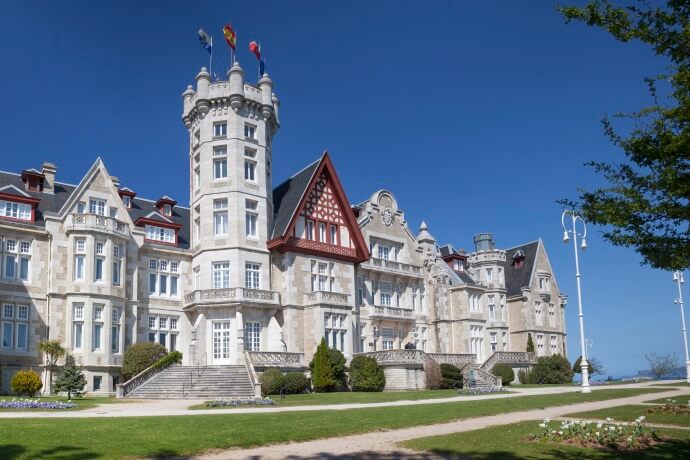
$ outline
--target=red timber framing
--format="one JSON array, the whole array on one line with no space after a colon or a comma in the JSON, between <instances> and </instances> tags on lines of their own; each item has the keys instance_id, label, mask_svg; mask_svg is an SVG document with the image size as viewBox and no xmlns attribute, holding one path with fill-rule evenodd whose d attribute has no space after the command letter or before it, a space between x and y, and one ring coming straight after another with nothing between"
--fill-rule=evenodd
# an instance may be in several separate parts
<instances>
[{"instance_id":1,"label":"red timber framing","mask_svg":"<svg viewBox=\"0 0 690 460\"><path fill-rule=\"evenodd\" d=\"M144 227L148 225L155 227L165 228L174 230L175 239L174 243L151 239L145 238L145 241L152 242L158 244L173 246L178 246L178 233L182 226L182 225L177 223L171 222L167 222L153 219L145 217L140 217L133 223L137 227Z\"/></svg>"},{"instance_id":2,"label":"red timber framing","mask_svg":"<svg viewBox=\"0 0 690 460\"><path fill-rule=\"evenodd\" d=\"M27 222L34 223L36 219L36 215L35 217L37 207L40 202L40 199L36 198L17 195L0 192L0 200L31 205L31 219L27 220L9 217L2 217L3 220L8 220L27 223Z\"/></svg>"},{"instance_id":3,"label":"red timber framing","mask_svg":"<svg viewBox=\"0 0 690 460\"><path fill-rule=\"evenodd\" d=\"M331 258L358 263L369 259L369 252L349 202L336 173L328 152L325 152L318 166L314 172L286 229L284 234L267 242L268 249L275 249L281 252L294 252ZM299 217L305 220L305 239L296 235L296 225ZM341 242L341 226L346 227L354 247L350 247L349 242Z\"/></svg>"}]
</instances>

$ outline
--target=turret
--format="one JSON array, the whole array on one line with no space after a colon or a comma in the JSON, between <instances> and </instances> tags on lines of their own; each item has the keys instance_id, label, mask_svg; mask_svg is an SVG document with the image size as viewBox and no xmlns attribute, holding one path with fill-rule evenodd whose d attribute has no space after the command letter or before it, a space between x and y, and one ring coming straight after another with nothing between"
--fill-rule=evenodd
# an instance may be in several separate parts
<instances>
[{"instance_id":1,"label":"turret","mask_svg":"<svg viewBox=\"0 0 690 460\"><path fill-rule=\"evenodd\" d=\"M232 68L228 72L228 77L230 93L230 107L236 112L242 107L245 97L244 93L243 70L237 61L232 64Z\"/></svg>"},{"instance_id":2,"label":"turret","mask_svg":"<svg viewBox=\"0 0 690 460\"><path fill-rule=\"evenodd\" d=\"M272 82L267 73L264 73L262 77L259 82L259 87L261 91L262 109L261 107L262 115L266 118L270 118L273 112L272 89Z\"/></svg>"},{"instance_id":3,"label":"turret","mask_svg":"<svg viewBox=\"0 0 690 460\"><path fill-rule=\"evenodd\" d=\"M481 233L476 235L475 235L473 239L475 244L475 251L479 252L480 251L489 251L494 249L495 245L493 239L493 235L490 233Z\"/></svg>"},{"instance_id":4,"label":"turret","mask_svg":"<svg viewBox=\"0 0 690 460\"><path fill-rule=\"evenodd\" d=\"M189 129L192 124L192 119L188 114L189 110L188 109L191 103L192 97L194 96L195 92L192 86L188 85L186 90L182 94L184 111L182 120L185 126Z\"/></svg>"},{"instance_id":5,"label":"turret","mask_svg":"<svg viewBox=\"0 0 690 460\"><path fill-rule=\"evenodd\" d=\"M197 95L196 106L202 117L208 113L210 107L209 94L209 87L211 79L210 75L205 67L202 67L200 72L196 75L197 89Z\"/></svg>"},{"instance_id":6,"label":"turret","mask_svg":"<svg viewBox=\"0 0 690 460\"><path fill-rule=\"evenodd\" d=\"M422 221L419 229L419 233L417 237L417 243L421 244L426 243L433 245L436 243L435 238L429 233L427 224L423 221Z\"/></svg>"},{"instance_id":7,"label":"turret","mask_svg":"<svg viewBox=\"0 0 690 460\"><path fill-rule=\"evenodd\" d=\"M274 111L275 120L279 125L279 110L280 102L278 98L274 92L272 95L272 99Z\"/></svg>"}]
</instances>

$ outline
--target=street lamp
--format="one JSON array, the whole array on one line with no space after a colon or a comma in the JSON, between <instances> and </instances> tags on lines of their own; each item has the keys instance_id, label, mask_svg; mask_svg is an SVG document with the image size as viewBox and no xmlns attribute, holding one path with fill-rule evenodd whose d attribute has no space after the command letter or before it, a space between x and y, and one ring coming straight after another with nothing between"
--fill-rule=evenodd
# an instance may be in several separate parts
<instances>
[{"instance_id":1,"label":"street lamp","mask_svg":"<svg viewBox=\"0 0 690 460\"><path fill-rule=\"evenodd\" d=\"M682 272L677 270L673 274L673 280L676 281L678 288L678 297L674 303L679 304L681 313L682 329L683 336L684 340L685 354L686 380L687 383L690 383L690 358L688 352L688 346L686 328L684 314L684 306L682 294L682 284L684 283L683 274Z\"/></svg>"},{"instance_id":2,"label":"street lamp","mask_svg":"<svg viewBox=\"0 0 690 460\"><path fill-rule=\"evenodd\" d=\"M581 356L582 393L590 393L591 389L589 382L589 364L587 359L582 308L582 303L579 262L578 249L578 236L581 237L580 249L584 252L587 248L586 237L586 224L582 217L573 210L565 210L562 214L563 242L567 244L570 240L570 235L572 235L575 258L576 277L578 301L578 313L580 330ZM572 221L572 230L566 228L565 220L566 216L570 216ZM578 233L576 227L577 220L582 223L582 234Z\"/></svg>"}]
</instances>

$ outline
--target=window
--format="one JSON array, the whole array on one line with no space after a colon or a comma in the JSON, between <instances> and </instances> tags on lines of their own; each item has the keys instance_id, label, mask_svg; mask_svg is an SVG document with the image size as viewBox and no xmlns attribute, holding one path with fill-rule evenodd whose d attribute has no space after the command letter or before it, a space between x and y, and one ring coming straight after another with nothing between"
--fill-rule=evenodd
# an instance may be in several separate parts
<instances>
[{"instance_id":1,"label":"window","mask_svg":"<svg viewBox=\"0 0 690 460\"><path fill-rule=\"evenodd\" d=\"M550 290L550 282L549 278L545 277L539 277L538 281L539 285L539 290L542 291L546 291Z\"/></svg>"},{"instance_id":2,"label":"window","mask_svg":"<svg viewBox=\"0 0 690 460\"><path fill-rule=\"evenodd\" d=\"M558 337L555 335L551 335L550 338L550 343L551 355L559 354L558 353Z\"/></svg>"},{"instance_id":3,"label":"window","mask_svg":"<svg viewBox=\"0 0 690 460\"><path fill-rule=\"evenodd\" d=\"M149 295L169 296L173 297L178 295L178 280L179 276L174 274L178 271L179 262L170 262L166 260L149 259Z\"/></svg>"},{"instance_id":4,"label":"window","mask_svg":"<svg viewBox=\"0 0 690 460\"><path fill-rule=\"evenodd\" d=\"M101 387L102 380L102 376L93 376L93 378L92 391L97 392L95 391L100 391Z\"/></svg>"},{"instance_id":5,"label":"window","mask_svg":"<svg viewBox=\"0 0 690 460\"><path fill-rule=\"evenodd\" d=\"M214 137L226 137L227 135L227 123L223 122L213 123L213 133Z\"/></svg>"},{"instance_id":6,"label":"window","mask_svg":"<svg viewBox=\"0 0 690 460\"><path fill-rule=\"evenodd\" d=\"M535 302L535 307L534 305L535 313L535 320L537 325L542 325L543 323L542 308L542 304L539 302Z\"/></svg>"},{"instance_id":7,"label":"window","mask_svg":"<svg viewBox=\"0 0 690 460\"><path fill-rule=\"evenodd\" d=\"M90 213L98 215L105 216L106 203L104 200L96 199L90 199L89 204Z\"/></svg>"},{"instance_id":8,"label":"window","mask_svg":"<svg viewBox=\"0 0 690 460\"><path fill-rule=\"evenodd\" d=\"M258 289L260 288L260 264L254 263L245 263L245 285L247 288Z\"/></svg>"},{"instance_id":9,"label":"window","mask_svg":"<svg viewBox=\"0 0 690 460\"><path fill-rule=\"evenodd\" d=\"M306 238L309 240L314 240L314 222L311 220L307 219L306 222Z\"/></svg>"},{"instance_id":10,"label":"window","mask_svg":"<svg viewBox=\"0 0 690 460\"><path fill-rule=\"evenodd\" d=\"M100 304L96 305L94 305L94 320L97 321L102 321L103 319L103 315L104 305Z\"/></svg>"},{"instance_id":11,"label":"window","mask_svg":"<svg viewBox=\"0 0 690 460\"><path fill-rule=\"evenodd\" d=\"M392 350L393 348L394 334L394 329L392 328L382 328L382 332L381 334L382 336L383 350Z\"/></svg>"},{"instance_id":12,"label":"window","mask_svg":"<svg viewBox=\"0 0 690 460\"><path fill-rule=\"evenodd\" d=\"M113 285L118 286L121 284L121 249L119 245L113 245L113 254L112 275L112 279Z\"/></svg>"},{"instance_id":13,"label":"window","mask_svg":"<svg viewBox=\"0 0 690 460\"><path fill-rule=\"evenodd\" d=\"M214 180L226 179L228 177L227 158L222 158L213 160L214 174Z\"/></svg>"},{"instance_id":14,"label":"window","mask_svg":"<svg viewBox=\"0 0 690 460\"><path fill-rule=\"evenodd\" d=\"M330 230L330 244L335 245L339 244L338 243L337 233L338 226L332 224L329 226Z\"/></svg>"},{"instance_id":15,"label":"window","mask_svg":"<svg viewBox=\"0 0 690 460\"><path fill-rule=\"evenodd\" d=\"M495 305L491 304L490 303L488 307L489 311L489 320L491 321L495 321L496 317L495 312Z\"/></svg>"},{"instance_id":16,"label":"window","mask_svg":"<svg viewBox=\"0 0 690 460\"><path fill-rule=\"evenodd\" d=\"M197 190L200 188L200 181L201 183L200 176L200 169L201 168L197 167L194 170L193 181L194 189Z\"/></svg>"},{"instance_id":17,"label":"window","mask_svg":"<svg viewBox=\"0 0 690 460\"><path fill-rule=\"evenodd\" d=\"M93 327L93 350L100 350L101 348L101 344L103 324L101 323L95 323Z\"/></svg>"},{"instance_id":18,"label":"window","mask_svg":"<svg viewBox=\"0 0 690 460\"><path fill-rule=\"evenodd\" d=\"M228 235L228 199L217 199L213 201L214 213L214 235Z\"/></svg>"},{"instance_id":19,"label":"window","mask_svg":"<svg viewBox=\"0 0 690 460\"><path fill-rule=\"evenodd\" d=\"M487 268L486 271L486 279L488 283L493 282L493 269L489 268Z\"/></svg>"},{"instance_id":20,"label":"window","mask_svg":"<svg viewBox=\"0 0 690 460\"><path fill-rule=\"evenodd\" d=\"M495 332L491 332L490 335L490 341L491 349L493 352L497 351L497 333Z\"/></svg>"},{"instance_id":21,"label":"window","mask_svg":"<svg viewBox=\"0 0 690 460\"><path fill-rule=\"evenodd\" d=\"M83 341L83 331L84 309L84 303L74 303L73 306L73 349L81 349Z\"/></svg>"},{"instance_id":22,"label":"window","mask_svg":"<svg viewBox=\"0 0 690 460\"><path fill-rule=\"evenodd\" d=\"M470 311L479 312L480 310L480 296L477 294L469 294L469 309Z\"/></svg>"},{"instance_id":23,"label":"window","mask_svg":"<svg viewBox=\"0 0 690 460\"><path fill-rule=\"evenodd\" d=\"M256 129L255 125L245 124L244 129L244 134L245 138L250 139L256 139Z\"/></svg>"},{"instance_id":24,"label":"window","mask_svg":"<svg viewBox=\"0 0 690 460\"><path fill-rule=\"evenodd\" d=\"M545 353L544 336L543 334L537 334L537 356L544 356Z\"/></svg>"},{"instance_id":25,"label":"window","mask_svg":"<svg viewBox=\"0 0 690 460\"><path fill-rule=\"evenodd\" d=\"M159 315L150 315L148 321L148 334L147 332L148 341L154 343L159 343L164 346L165 346L168 351L173 351L176 349L177 337L177 328L178 318L174 317Z\"/></svg>"},{"instance_id":26,"label":"window","mask_svg":"<svg viewBox=\"0 0 690 460\"><path fill-rule=\"evenodd\" d=\"M198 267L194 267L193 271L194 283L194 289L196 290L200 289L200 267L196 266Z\"/></svg>"},{"instance_id":27,"label":"window","mask_svg":"<svg viewBox=\"0 0 690 460\"><path fill-rule=\"evenodd\" d=\"M94 274L94 281L103 281L103 267L105 260L104 258L100 257L96 257L95 259Z\"/></svg>"},{"instance_id":28,"label":"window","mask_svg":"<svg viewBox=\"0 0 690 460\"><path fill-rule=\"evenodd\" d=\"M459 271L462 272L464 267L463 266L462 261L458 259L454 259L453 262L453 268L455 271Z\"/></svg>"},{"instance_id":29,"label":"window","mask_svg":"<svg viewBox=\"0 0 690 460\"><path fill-rule=\"evenodd\" d=\"M474 354L477 362L483 362L483 327L476 325L469 325L470 333L470 352Z\"/></svg>"},{"instance_id":30,"label":"window","mask_svg":"<svg viewBox=\"0 0 690 460\"><path fill-rule=\"evenodd\" d=\"M84 256L85 248L85 240L81 239L76 240L75 251L74 279L77 280L85 280L85 254Z\"/></svg>"},{"instance_id":31,"label":"window","mask_svg":"<svg viewBox=\"0 0 690 460\"><path fill-rule=\"evenodd\" d=\"M222 145L224 146L214 146L213 149L213 156L216 157L223 156L227 156L227 146Z\"/></svg>"},{"instance_id":32,"label":"window","mask_svg":"<svg viewBox=\"0 0 690 460\"><path fill-rule=\"evenodd\" d=\"M119 307L112 307L111 314L111 353L119 353L120 349L120 321L121 311Z\"/></svg>"},{"instance_id":33,"label":"window","mask_svg":"<svg viewBox=\"0 0 690 460\"><path fill-rule=\"evenodd\" d=\"M332 313L324 313L324 338L329 346L330 347L344 352L345 348L347 327L347 315Z\"/></svg>"},{"instance_id":34,"label":"window","mask_svg":"<svg viewBox=\"0 0 690 460\"><path fill-rule=\"evenodd\" d=\"M325 243L327 242L326 237L326 224L321 222L319 224L319 241Z\"/></svg>"},{"instance_id":35,"label":"window","mask_svg":"<svg viewBox=\"0 0 690 460\"><path fill-rule=\"evenodd\" d=\"M378 244L378 258L386 260L390 259L389 258L389 247Z\"/></svg>"},{"instance_id":36,"label":"window","mask_svg":"<svg viewBox=\"0 0 690 460\"><path fill-rule=\"evenodd\" d=\"M334 280L333 271L334 267L334 263L318 262L312 259L311 264L311 283L312 291L333 291Z\"/></svg>"},{"instance_id":37,"label":"window","mask_svg":"<svg viewBox=\"0 0 690 460\"><path fill-rule=\"evenodd\" d=\"M126 208L131 209L131 197L127 195L123 195L122 197L123 203Z\"/></svg>"},{"instance_id":38,"label":"window","mask_svg":"<svg viewBox=\"0 0 690 460\"><path fill-rule=\"evenodd\" d=\"M230 275L230 262L213 262L213 289L228 288L230 283L229 277Z\"/></svg>"},{"instance_id":39,"label":"window","mask_svg":"<svg viewBox=\"0 0 690 460\"><path fill-rule=\"evenodd\" d=\"M260 351L260 344L261 324L258 322L246 322L244 331L245 335L245 349L248 351Z\"/></svg>"},{"instance_id":40,"label":"window","mask_svg":"<svg viewBox=\"0 0 690 460\"><path fill-rule=\"evenodd\" d=\"M2 276L6 279L14 280L29 281L30 277L30 266L32 242L28 240L18 240L11 238L5 238L4 244L0 236L0 262L2 262L0 269Z\"/></svg>"},{"instance_id":41,"label":"window","mask_svg":"<svg viewBox=\"0 0 690 460\"><path fill-rule=\"evenodd\" d=\"M245 160L244 165L244 174L245 180L250 181L256 181L256 165L255 161Z\"/></svg>"},{"instance_id":42,"label":"window","mask_svg":"<svg viewBox=\"0 0 690 460\"><path fill-rule=\"evenodd\" d=\"M379 284L380 293L379 295L380 301L380 305L388 307L391 306L392 288L392 284L389 282L381 281Z\"/></svg>"},{"instance_id":43,"label":"window","mask_svg":"<svg viewBox=\"0 0 690 460\"><path fill-rule=\"evenodd\" d=\"M145 225L146 235L146 239L148 240L165 242L166 243L176 243L176 234L173 229L154 226L150 225Z\"/></svg>"},{"instance_id":44,"label":"window","mask_svg":"<svg viewBox=\"0 0 690 460\"><path fill-rule=\"evenodd\" d=\"M32 221L32 206L29 204L13 202L12 201L0 200L0 217L4 217L28 221Z\"/></svg>"},{"instance_id":45,"label":"window","mask_svg":"<svg viewBox=\"0 0 690 460\"><path fill-rule=\"evenodd\" d=\"M245 218L246 236L251 237L257 237L257 224L258 214L251 212L247 212ZM246 207L249 209L256 209L256 205L252 208ZM250 200L247 200L248 205ZM255 203L257 202L252 202Z\"/></svg>"},{"instance_id":46,"label":"window","mask_svg":"<svg viewBox=\"0 0 690 460\"><path fill-rule=\"evenodd\" d=\"M556 319L555 308L554 304L549 304L548 309L549 320L549 324L552 328L556 326Z\"/></svg>"},{"instance_id":47,"label":"window","mask_svg":"<svg viewBox=\"0 0 690 460\"><path fill-rule=\"evenodd\" d=\"M363 305L364 297L364 285L363 280L361 277L357 277L357 305L359 306Z\"/></svg>"},{"instance_id":48,"label":"window","mask_svg":"<svg viewBox=\"0 0 690 460\"><path fill-rule=\"evenodd\" d=\"M26 305L2 304L2 328L0 331L2 334L2 347L24 351L28 350L28 341L30 306Z\"/></svg>"}]
</instances>

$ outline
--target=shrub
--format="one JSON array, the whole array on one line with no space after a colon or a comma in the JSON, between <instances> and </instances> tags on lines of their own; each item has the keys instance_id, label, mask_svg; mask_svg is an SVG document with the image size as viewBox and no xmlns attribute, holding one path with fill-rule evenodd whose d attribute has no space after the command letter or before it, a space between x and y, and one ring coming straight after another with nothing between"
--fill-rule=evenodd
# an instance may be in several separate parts
<instances>
[{"instance_id":1,"label":"shrub","mask_svg":"<svg viewBox=\"0 0 690 460\"><path fill-rule=\"evenodd\" d=\"M385 385L385 377L383 369L374 358L363 356L357 356L352 359L350 366L350 385L353 391L371 392L384 390Z\"/></svg>"},{"instance_id":2,"label":"shrub","mask_svg":"<svg viewBox=\"0 0 690 460\"><path fill-rule=\"evenodd\" d=\"M26 395L32 397L42 388L42 383L39 375L34 370L20 370L16 372L11 381L11 388L13 392L19 395Z\"/></svg>"},{"instance_id":3,"label":"shrub","mask_svg":"<svg viewBox=\"0 0 690 460\"><path fill-rule=\"evenodd\" d=\"M442 387L443 381L440 365L436 362L430 359L424 362L424 369L426 377L426 385L427 389L438 389Z\"/></svg>"},{"instance_id":4,"label":"shrub","mask_svg":"<svg viewBox=\"0 0 690 460\"><path fill-rule=\"evenodd\" d=\"M128 380L148 368L166 355L167 351L163 345L156 343L142 342L134 344L127 349L123 359L122 372L124 380Z\"/></svg>"},{"instance_id":5,"label":"shrub","mask_svg":"<svg viewBox=\"0 0 690 460\"><path fill-rule=\"evenodd\" d=\"M518 379L521 384L534 384L536 383L534 379L534 374L529 369L527 370L519 370L517 375Z\"/></svg>"},{"instance_id":6,"label":"shrub","mask_svg":"<svg viewBox=\"0 0 690 460\"><path fill-rule=\"evenodd\" d=\"M450 389L461 389L463 386L463 378L462 371L457 367L451 364L444 363L440 365L441 376L442 376L441 388Z\"/></svg>"},{"instance_id":7,"label":"shrub","mask_svg":"<svg viewBox=\"0 0 690 460\"><path fill-rule=\"evenodd\" d=\"M285 383L285 377L279 369L273 368L269 368L264 371L260 378L261 384L262 394L267 395L275 394L279 394L282 387Z\"/></svg>"},{"instance_id":8,"label":"shrub","mask_svg":"<svg viewBox=\"0 0 690 460\"><path fill-rule=\"evenodd\" d=\"M287 372L284 377L284 384L286 388L286 392L290 394L297 394L304 393L308 389L309 385L309 381L307 377L301 372Z\"/></svg>"},{"instance_id":9,"label":"shrub","mask_svg":"<svg viewBox=\"0 0 690 460\"><path fill-rule=\"evenodd\" d=\"M169 366L173 364L180 364L182 360L182 353L176 350L174 350L161 358L152 365L153 368L164 368Z\"/></svg>"},{"instance_id":10,"label":"shrub","mask_svg":"<svg viewBox=\"0 0 690 460\"><path fill-rule=\"evenodd\" d=\"M314 391L321 392L333 391L335 389L337 382L334 377L333 371L329 357L328 346L323 338L321 342L318 346L313 361L312 384L313 382Z\"/></svg>"},{"instance_id":11,"label":"shrub","mask_svg":"<svg viewBox=\"0 0 690 460\"><path fill-rule=\"evenodd\" d=\"M54 383L55 391L60 392L67 392L68 396L68 400L71 399L72 394L77 394L82 391L86 383L86 379L80 369L76 366L75 361L73 356L68 354L65 361L65 365L59 368Z\"/></svg>"},{"instance_id":12,"label":"shrub","mask_svg":"<svg viewBox=\"0 0 690 460\"><path fill-rule=\"evenodd\" d=\"M534 352L535 350L534 344L531 333L528 333L526 351L529 352Z\"/></svg>"},{"instance_id":13,"label":"shrub","mask_svg":"<svg viewBox=\"0 0 690 460\"><path fill-rule=\"evenodd\" d=\"M573 373L569 361L560 355L552 355L538 358L537 363L532 370L533 378L534 382L538 384L555 384L572 383Z\"/></svg>"},{"instance_id":14,"label":"shrub","mask_svg":"<svg viewBox=\"0 0 690 460\"><path fill-rule=\"evenodd\" d=\"M498 363L492 368L491 373L496 376L501 377L503 385L507 386L511 384L515 378L515 373L511 367L504 364Z\"/></svg>"},{"instance_id":15,"label":"shrub","mask_svg":"<svg viewBox=\"0 0 690 460\"><path fill-rule=\"evenodd\" d=\"M336 349L331 348L327 348L328 360L329 360L333 377L336 382L335 387L336 390L342 390L347 388L346 375L347 368L346 367L346 359L342 352ZM314 375L314 357L309 364L310 372Z\"/></svg>"}]
</instances>

